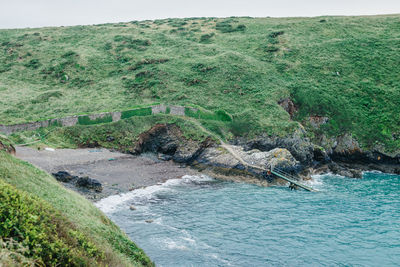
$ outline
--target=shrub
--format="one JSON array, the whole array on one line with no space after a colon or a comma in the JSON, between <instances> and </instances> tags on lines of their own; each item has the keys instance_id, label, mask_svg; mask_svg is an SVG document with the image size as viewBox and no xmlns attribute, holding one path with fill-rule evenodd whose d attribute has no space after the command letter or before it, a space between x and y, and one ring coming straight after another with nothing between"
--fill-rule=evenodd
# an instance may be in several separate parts
<instances>
[{"instance_id":1,"label":"shrub","mask_svg":"<svg viewBox=\"0 0 400 267\"><path fill-rule=\"evenodd\" d=\"M134 39L130 36L124 35L117 35L114 37L114 41L119 43L117 49L117 50L121 50L124 48L134 49L139 50L144 50L147 48L146 47L151 45L151 41L150 40L140 39Z\"/></svg>"},{"instance_id":2,"label":"shrub","mask_svg":"<svg viewBox=\"0 0 400 267\"><path fill-rule=\"evenodd\" d=\"M230 115L226 112L223 110L217 110L215 113L218 119L218 120L223 121L232 121L232 119Z\"/></svg>"},{"instance_id":3,"label":"shrub","mask_svg":"<svg viewBox=\"0 0 400 267\"><path fill-rule=\"evenodd\" d=\"M209 34L205 34L200 37L200 42L203 43L209 43L211 38L215 36L215 33L211 33Z\"/></svg>"},{"instance_id":4,"label":"shrub","mask_svg":"<svg viewBox=\"0 0 400 267\"><path fill-rule=\"evenodd\" d=\"M276 31L269 34L270 39L271 38L275 38L279 36L284 34L284 31Z\"/></svg>"},{"instance_id":5,"label":"shrub","mask_svg":"<svg viewBox=\"0 0 400 267\"><path fill-rule=\"evenodd\" d=\"M200 72L207 72L215 69L216 67L211 66L207 66L201 63L199 63L195 65L191 68L194 70Z\"/></svg>"},{"instance_id":6,"label":"shrub","mask_svg":"<svg viewBox=\"0 0 400 267\"><path fill-rule=\"evenodd\" d=\"M136 63L134 66L130 67L129 66L129 70L136 70L140 68L145 65L158 64L165 63L169 61L170 60L166 58L162 58L160 59L144 59Z\"/></svg>"},{"instance_id":7,"label":"shrub","mask_svg":"<svg viewBox=\"0 0 400 267\"><path fill-rule=\"evenodd\" d=\"M173 27L177 27L177 28L187 25L187 22L183 21L179 21L176 20L169 22L168 25Z\"/></svg>"},{"instance_id":8,"label":"shrub","mask_svg":"<svg viewBox=\"0 0 400 267\"><path fill-rule=\"evenodd\" d=\"M243 24L239 24L236 29L236 31L245 31L246 30L246 26Z\"/></svg>"},{"instance_id":9,"label":"shrub","mask_svg":"<svg viewBox=\"0 0 400 267\"><path fill-rule=\"evenodd\" d=\"M41 65L40 61L37 59L31 59L27 64L26 62L25 67L35 69L39 68Z\"/></svg>"},{"instance_id":10,"label":"shrub","mask_svg":"<svg viewBox=\"0 0 400 267\"><path fill-rule=\"evenodd\" d=\"M38 103L43 103L48 102L50 98L59 98L63 96L62 92L61 92L57 90L55 91L51 91L40 94L39 96L32 100L31 99L31 103L35 104Z\"/></svg>"},{"instance_id":11,"label":"shrub","mask_svg":"<svg viewBox=\"0 0 400 267\"><path fill-rule=\"evenodd\" d=\"M124 119L129 118L135 116L147 116L152 114L152 110L151 107L147 107L149 108L134 109L134 110L123 111L121 115L121 119Z\"/></svg>"},{"instance_id":12,"label":"shrub","mask_svg":"<svg viewBox=\"0 0 400 267\"><path fill-rule=\"evenodd\" d=\"M230 125L230 131L236 136L242 136L248 133L252 130L252 126L246 119L243 118L239 119L233 119Z\"/></svg>"},{"instance_id":13,"label":"shrub","mask_svg":"<svg viewBox=\"0 0 400 267\"><path fill-rule=\"evenodd\" d=\"M28 250L18 250L23 256L34 259L39 266L43 265L48 266L84 266L93 265L104 258L104 253L99 250L91 241L86 238L84 234L75 229L71 222L51 206L45 202L35 197L32 197L27 194L0 180L0 236L4 239L11 239L28 248Z\"/></svg>"},{"instance_id":14,"label":"shrub","mask_svg":"<svg viewBox=\"0 0 400 267\"><path fill-rule=\"evenodd\" d=\"M228 33L240 31L245 31L246 27L244 24L241 24L239 25L235 28L231 25L229 21L224 21L216 23L216 30L218 30L222 32L223 33Z\"/></svg>"},{"instance_id":15,"label":"shrub","mask_svg":"<svg viewBox=\"0 0 400 267\"><path fill-rule=\"evenodd\" d=\"M213 113L214 112L210 112L198 110L197 111L194 109L185 107L185 116L191 117L199 119L208 120L226 121L230 121L232 120L231 116L224 111L223 110L219 110Z\"/></svg>"},{"instance_id":16,"label":"shrub","mask_svg":"<svg viewBox=\"0 0 400 267\"><path fill-rule=\"evenodd\" d=\"M61 57L67 59L72 59L79 56L76 52L72 51L68 51L68 52L62 55Z\"/></svg>"},{"instance_id":17,"label":"shrub","mask_svg":"<svg viewBox=\"0 0 400 267\"><path fill-rule=\"evenodd\" d=\"M221 22L216 23L216 30L218 30L222 32L223 33L229 33L234 31L233 27L232 26L229 22L223 21Z\"/></svg>"},{"instance_id":18,"label":"shrub","mask_svg":"<svg viewBox=\"0 0 400 267\"><path fill-rule=\"evenodd\" d=\"M112 122L112 116L109 114L103 117L92 120L89 116L79 116L78 119L78 124L83 125L90 125L103 123L107 123Z\"/></svg>"}]
</instances>

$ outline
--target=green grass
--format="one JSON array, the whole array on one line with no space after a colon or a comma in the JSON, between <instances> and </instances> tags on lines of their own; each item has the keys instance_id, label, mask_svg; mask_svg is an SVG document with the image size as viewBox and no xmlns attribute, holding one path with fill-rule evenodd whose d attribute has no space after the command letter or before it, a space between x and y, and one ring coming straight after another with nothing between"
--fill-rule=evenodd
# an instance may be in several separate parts
<instances>
[{"instance_id":1,"label":"green grass","mask_svg":"<svg viewBox=\"0 0 400 267\"><path fill-rule=\"evenodd\" d=\"M292 18L229 18L225 19L209 18L177 19L55 28L0 30L0 123L7 124L38 120L45 117L61 117L77 114L91 114L103 111L126 110L133 106L158 102L185 106L196 105L213 112L224 109L233 119L228 135L257 135L263 133L271 135L287 135L299 128L299 121L307 128L310 135L323 133L333 137L346 132L354 134L364 148L381 144L388 150L399 150L400 118L400 81L399 76L400 46L399 15L387 16ZM289 116L277 103L281 98L291 97L300 108L293 122ZM313 130L307 122L310 115L328 116L330 122L320 130Z\"/></svg>"},{"instance_id":2,"label":"green grass","mask_svg":"<svg viewBox=\"0 0 400 267\"><path fill-rule=\"evenodd\" d=\"M41 253L45 256L58 251L61 256L69 254L78 259L86 260L93 265L126 266L151 266L152 264L143 251L136 246L127 236L90 202L78 194L61 186L53 177L29 164L0 151L0 177L2 205L0 205L1 215L9 221L9 225L5 224L3 228L0 227L1 237L14 237L22 239L28 235L32 237L23 244L25 245L34 244L35 240L39 244L51 246ZM20 232L10 232L10 224L23 226ZM53 227L60 227L57 233L61 235L67 231L68 236L62 236L52 235ZM27 256L38 257L42 254L31 249ZM89 255L98 249L98 263L96 264L96 259ZM5 202L10 209L3 210ZM66 247L70 246L70 249L62 249Z\"/></svg>"}]
</instances>

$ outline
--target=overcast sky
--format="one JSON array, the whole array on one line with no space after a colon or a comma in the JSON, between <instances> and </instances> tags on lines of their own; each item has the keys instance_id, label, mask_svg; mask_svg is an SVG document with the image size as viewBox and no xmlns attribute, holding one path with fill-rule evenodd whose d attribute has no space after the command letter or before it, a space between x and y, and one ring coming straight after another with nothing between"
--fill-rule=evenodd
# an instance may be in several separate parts
<instances>
[{"instance_id":1,"label":"overcast sky","mask_svg":"<svg viewBox=\"0 0 400 267\"><path fill-rule=\"evenodd\" d=\"M332 15L363 15L400 13L400 0L269 0L198 0L194 1L186 0L0 0L0 28L13 28L30 27L80 25L150 19L178 17L203 17L207 16L217 17L240 16L267 17L311 16Z\"/></svg>"}]
</instances>

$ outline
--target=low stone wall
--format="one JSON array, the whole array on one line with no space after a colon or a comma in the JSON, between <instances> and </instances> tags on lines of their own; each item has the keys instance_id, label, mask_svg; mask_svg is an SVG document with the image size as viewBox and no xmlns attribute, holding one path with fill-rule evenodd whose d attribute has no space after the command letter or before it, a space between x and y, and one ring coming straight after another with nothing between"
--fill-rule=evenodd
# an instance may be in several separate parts
<instances>
[{"instance_id":1,"label":"low stone wall","mask_svg":"<svg viewBox=\"0 0 400 267\"><path fill-rule=\"evenodd\" d=\"M121 116L122 112L109 112L87 115L78 115L61 118L51 119L37 122L33 122L11 125L0 125L0 132L9 135L16 132L23 131L29 131L38 129L43 127L56 126L74 126L79 124L79 118L88 117L92 121L106 117L111 116L113 122L121 120ZM151 108L151 114L167 113L169 110L169 114L181 116L185 116L185 106L169 106L161 104L159 105L151 106L146 108ZM129 111L138 110L143 108L138 108L136 109L126 110ZM191 108L193 110L197 111L197 109Z\"/></svg>"}]
</instances>

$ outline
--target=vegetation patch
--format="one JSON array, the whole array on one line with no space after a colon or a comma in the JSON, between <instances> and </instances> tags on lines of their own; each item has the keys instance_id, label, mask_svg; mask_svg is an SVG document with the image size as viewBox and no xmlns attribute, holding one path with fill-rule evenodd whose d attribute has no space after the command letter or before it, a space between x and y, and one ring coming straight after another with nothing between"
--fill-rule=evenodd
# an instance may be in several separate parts
<instances>
[{"instance_id":1,"label":"vegetation patch","mask_svg":"<svg viewBox=\"0 0 400 267\"><path fill-rule=\"evenodd\" d=\"M57 90L56 91L52 91L46 92L41 94L31 101L33 104L42 103L48 102L51 98L59 98L63 96L63 93Z\"/></svg>"},{"instance_id":2,"label":"vegetation patch","mask_svg":"<svg viewBox=\"0 0 400 267\"><path fill-rule=\"evenodd\" d=\"M243 32L246 30L246 26L243 24L239 24L238 26L234 27L228 19L227 21L217 22L216 25L215 29L223 33L239 32Z\"/></svg>"},{"instance_id":3,"label":"vegetation patch","mask_svg":"<svg viewBox=\"0 0 400 267\"><path fill-rule=\"evenodd\" d=\"M214 38L215 34L216 33L212 33L208 34L205 34L201 35L200 40L201 43L210 43L213 36Z\"/></svg>"},{"instance_id":4,"label":"vegetation patch","mask_svg":"<svg viewBox=\"0 0 400 267\"><path fill-rule=\"evenodd\" d=\"M11 239L19 243L28 248L22 255L28 258L32 258L38 265L54 266L81 265L93 265L100 264L104 259L104 252L98 249L95 244L91 241L82 233L74 227L72 223L59 212L43 201L35 197L32 197L25 193L0 180L0 236L4 239Z\"/></svg>"},{"instance_id":5,"label":"vegetation patch","mask_svg":"<svg viewBox=\"0 0 400 267\"><path fill-rule=\"evenodd\" d=\"M165 63L169 61L169 59L144 59L138 62L133 66L129 67L129 70L136 70L140 68L145 65L158 64Z\"/></svg>"},{"instance_id":6,"label":"vegetation patch","mask_svg":"<svg viewBox=\"0 0 400 267\"><path fill-rule=\"evenodd\" d=\"M134 109L134 110L123 111L121 114L121 119L124 119L129 118L135 116L147 116L152 114L152 110L151 107L147 107L149 108Z\"/></svg>"},{"instance_id":7,"label":"vegetation patch","mask_svg":"<svg viewBox=\"0 0 400 267\"><path fill-rule=\"evenodd\" d=\"M116 51L120 51L125 48L130 49L134 49L142 51L148 49L146 48L152 44L150 40L142 39L136 39L131 36L125 35L117 35L114 37L114 41L118 43L116 50Z\"/></svg>"},{"instance_id":8,"label":"vegetation patch","mask_svg":"<svg viewBox=\"0 0 400 267\"><path fill-rule=\"evenodd\" d=\"M25 67L34 69L38 69L41 65L40 61L37 59L31 59L27 64L26 62Z\"/></svg>"},{"instance_id":9,"label":"vegetation patch","mask_svg":"<svg viewBox=\"0 0 400 267\"><path fill-rule=\"evenodd\" d=\"M232 119L230 115L224 111L222 110L218 110L215 112L209 112L200 110L196 110L191 108L186 107L188 108L185 108L185 114L186 116L204 120L215 120L229 122L227 121L232 121Z\"/></svg>"},{"instance_id":10,"label":"vegetation patch","mask_svg":"<svg viewBox=\"0 0 400 267\"><path fill-rule=\"evenodd\" d=\"M29 164L0 151L0 233L3 238L12 238L4 241L8 243L12 239L23 247L18 249L13 243L7 245L9 251L16 253L20 256L28 255L28 260L35 260L38 266L154 266L141 249L131 242L125 234L91 203L80 195L65 188L56 181L53 177ZM57 128L58 132L64 128ZM82 127L94 127L92 126L78 126ZM0 260L0 265L4 264Z\"/></svg>"},{"instance_id":11,"label":"vegetation patch","mask_svg":"<svg viewBox=\"0 0 400 267\"><path fill-rule=\"evenodd\" d=\"M112 116L109 114L108 114L101 117L94 119L90 119L90 117L88 116L79 116L78 119L78 124L81 125L90 125L104 123L108 123L112 122Z\"/></svg>"}]
</instances>

